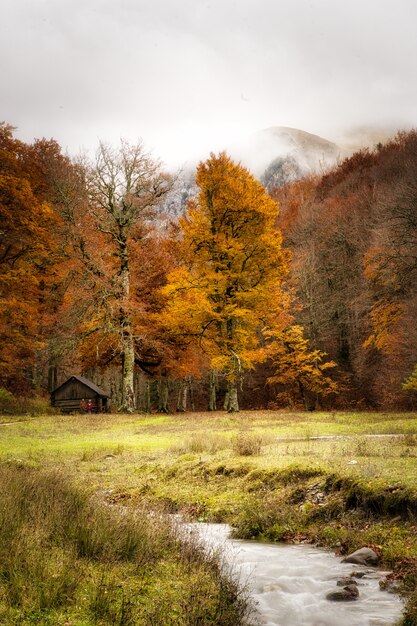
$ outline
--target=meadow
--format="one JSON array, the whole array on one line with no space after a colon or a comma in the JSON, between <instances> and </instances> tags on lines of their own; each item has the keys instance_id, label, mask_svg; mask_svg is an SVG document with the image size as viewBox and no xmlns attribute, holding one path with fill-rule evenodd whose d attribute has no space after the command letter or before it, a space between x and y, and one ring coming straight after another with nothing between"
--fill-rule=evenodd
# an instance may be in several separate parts
<instances>
[{"instance_id":1,"label":"meadow","mask_svg":"<svg viewBox=\"0 0 417 626\"><path fill-rule=\"evenodd\" d=\"M204 556L198 546L186 547L167 526L165 513L179 512L193 519L230 522L238 536L279 541L313 541L343 553L365 545L373 546L410 598L403 625L417 625L416 594L417 532L417 414L388 413L243 411L235 415L221 412L168 415L76 415L6 416L0 419L0 442L2 522L19 519L25 546L18 546L16 533L10 529L9 542L22 562L4 566L0 579L0 621L4 624L54 624L86 626L90 624L230 625L242 623L246 598L220 570L216 555ZM47 578L63 593L56 596L36 582ZM58 533L68 516L75 524ZM25 500L14 499L14 493L27 493ZM45 501L53 517L45 517ZM63 503L55 508L49 505L51 500ZM39 554L49 556L41 565ZM32 558L26 551L33 545Z\"/></svg>"}]
</instances>

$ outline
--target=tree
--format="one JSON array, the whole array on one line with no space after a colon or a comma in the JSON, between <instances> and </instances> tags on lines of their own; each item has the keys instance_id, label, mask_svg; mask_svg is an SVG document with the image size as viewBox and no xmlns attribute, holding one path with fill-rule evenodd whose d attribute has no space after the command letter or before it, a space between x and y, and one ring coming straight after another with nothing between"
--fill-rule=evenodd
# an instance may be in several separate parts
<instances>
[{"instance_id":1,"label":"tree","mask_svg":"<svg viewBox=\"0 0 417 626\"><path fill-rule=\"evenodd\" d=\"M288 390L291 396L295 392L301 399L306 408L315 408L311 401L311 395L315 399L320 396L324 397L333 393L337 393L337 384L324 373L329 369L333 368L337 365L332 361L322 362L325 354L318 350L309 350L308 341L303 335L303 328L297 324L285 330L275 337L269 348L276 373L267 380L271 384L278 384Z\"/></svg>"},{"instance_id":2,"label":"tree","mask_svg":"<svg viewBox=\"0 0 417 626\"><path fill-rule=\"evenodd\" d=\"M74 204L71 194L66 202L66 218L69 228L69 237L79 262L77 282L83 288L86 300L82 317L80 331L84 341L84 347L96 354L101 354L105 363L120 358L122 373L122 401L120 410L130 412L135 409L134 368L142 338L140 331L142 319L146 314L146 308L140 298L132 269L143 257L143 249L149 250L154 244L150 238L151 224L156 205L169 188L168 178L161 172L159 164L147 155L141 143L133 146L122 140L119 150L115 150L104 144L100 144L94 164L86 164L86 191L84 201L81 195Z\"/></svg>"},{"instance_id":3,"label":"tree","mask_svg":"<svg viewBox=\"0 0 417 626\"><path fill-rule=\"evenodd\" d=\"M417 366L416 364L411 375L406 379L402 385L402 390L407 391L417 392Z\"/></svg>"},{"instance_id":4,"label":"tree","mask_svg":"<svg viewBox=\"0 0 417 626\"><path fill-rule=\"evenodd\" d=\"M289 316L288 310L290 298L282 286L287 273L288 256L281 246L281 235L275 226L279 206L267 195L266 191L246 169L232 161L224 152L200 164L197 170L196 182L200 190L198 198L188 204L188 214L180 219L180 240L178 244L179 266L169 274L164 292L168 300L163 316L164 323L175 333L198 341L208 358L211 367L224 375L228 386L226 406L228 411L238 411L238 387L244 372L265 357L264 336L273 327L283 328L288 322Z\"/></svg>"},{"instance_id":5,"label":"tree","mask_svg":"<svg viewBox=\"0 0 417 626\"><path fill-rule=\"evenodd\" d=\"M47 277L45 270L56 246L53 237L54 229L59 221L50 204L38 193L22 158L29 150L27 145L13 138L13 127L0 123L0 383L20 391L25 391L32 386L33 370L36 354L42 344L41 323L45 307L45 284Z\"/></svg>"},{"instance_id":6,"label":"tree","mask_svg":"<svg viewBox=\"0 0 417 626\"><path fill-rule=\"evenodd\" d=\"M343 390L339 395L346 403L357 402L369 406L405 406L406 396L400 393L401 383L411 371L415 361L417 334L416 318L417 308L416 269L417 222L416 218L417 132L400 134L384 146L354 154L320 178L299 181L273 192L281 204L280 226L293 259L290 278L301 306L296 316L297 322L303 326L312 346L327 353L339 366L337 377L343 381Z\"/></svg>"}]
</instances>

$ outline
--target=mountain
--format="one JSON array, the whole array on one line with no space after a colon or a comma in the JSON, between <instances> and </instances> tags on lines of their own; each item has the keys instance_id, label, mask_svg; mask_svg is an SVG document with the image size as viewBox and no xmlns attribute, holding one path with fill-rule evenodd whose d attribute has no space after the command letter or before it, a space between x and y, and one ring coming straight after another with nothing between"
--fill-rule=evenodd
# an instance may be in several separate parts
<instances>
[{"instance_id":1,"label":"mountain","mask_svg":"<svg viewBox=\"0 0 417 626\"><path fill-rule=\"evenodd\" d=\"M375 126L358 126L351 128L344 133L338 136L336 140L338 145L342 147L343 157L348 156L362 149L373 149L379 145L387 143L391 139L396 136L399 130L407 132L413 129L408 127L399 129L398 127L389 125L381 126L373 125Z\"/></svg>"},{"instance_id":2,"label":"mountain","mask_svg":"<svg viewBox=\"0 0 417 626\"><path fill-rule=\"evenodd\" d=\"M321 137L302 130L286 127L272 127L257 132L239 145L235 146L230 149L232 157L237 158L255 174L268 189L296 180L314 172L322 172L335 164L342 151L338 145Z\"/></svg>"},{"instance_id":3,"label":"mountain","mask_svg":"<svg viewBox=\"0 0 417 626\"><path fill-rule=\"evenodd\" d=\"M324 172L357 150L368 146L372 148L378 143L384 143L393 134L393 130L363 127L351 130L342 137L336 143L314 134L295 128L279 126L262 129L234 145L225 148L233 159L239 161L251 171L268 190L302 178L310 174ZM189 165L177 176L173 191L165 203L169 213L173 218L182 213L188 200L196 195L197 191L194 179L195 166Z\"/></svg>"}]
</instances>

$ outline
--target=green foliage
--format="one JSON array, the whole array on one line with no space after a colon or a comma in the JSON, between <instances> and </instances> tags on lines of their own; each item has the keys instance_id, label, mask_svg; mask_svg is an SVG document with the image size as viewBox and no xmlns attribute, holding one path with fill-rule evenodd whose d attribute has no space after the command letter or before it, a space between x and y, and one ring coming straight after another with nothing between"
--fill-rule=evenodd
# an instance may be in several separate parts
<instances>
[{"instance_id":1,"label":"green foliage","mask_svg":"<svg viewBox=\"0 0 417 626\"><path fill-rule=\"evenodd\" d=\"M417 365L416 365L413 370L412 374L409 377L402 385L402 389L405 391L417 392Z\"/></svg>"},{"instance_id":2,"label":"green foliage","mask_svg":"<svg viewBox=\"0 0 417 626\"><path fill-rule=\"evenodd\" d=\"M32 416L49 414L53 413L53 409L50 405L49 399L39 396L31 397L17 397L7 390L3 388L0 388L0 415L21 415L19 416L28 415Z\"/></svg>"},{"instance_id":3,"label":"green foliage","mask_svg":"<svg viewBox=\"0 0 417 626\"><path fill-rule=\"evenodd\" d=\"M10 414L14 414L18 413L18 403L16 398L7 390L3 388L0 388L0 415Z\"/></svg>"}]
</instances>

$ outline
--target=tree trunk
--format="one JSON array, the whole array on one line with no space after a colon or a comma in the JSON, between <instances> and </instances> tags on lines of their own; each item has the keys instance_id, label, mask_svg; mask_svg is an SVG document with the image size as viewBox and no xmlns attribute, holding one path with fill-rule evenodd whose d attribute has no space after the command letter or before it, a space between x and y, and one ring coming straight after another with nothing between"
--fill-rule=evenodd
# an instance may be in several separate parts
<instances>
[{"instance_id":1,"label":"tree trunk","mask_svg":"<svg viewBox=\"0 0 417 626\"><path fill-rule=\"evenodd\" d=\"M122 405L120 409L121 411L130 413L135 410L134 378L134 340L133 335L125 330L123 338L122 367Z\"/></svg>"},{"instance_id":2,"label":"tree trunk","mask_svg":"<svg viewBox=\"0 0 417 626\"><path fill-rule=\"evenodd\" d=\"M57 366L55 365L49 365L48 370L48 391L50 392L55 390L58 385L58 377Z\"/></svg>"},{"instance_id":3,"label":"tree trunk","mask_svg":"<svg viewBox=\"0 0 417 626\"><path fill-rule=\"evenodd\" d=\"M147 378L145 385L145 399L144 408L146 413L150 413L151 411L151 384L149 380Z\"/></svg>"},{"instance_id":4,"label":"tree trunk","mask_svg":"<svg viewBox=\"0 0 417 626\"><path fill-rule=\"evenodd\" d=\"M187 408L187 397L189 385L187 379L179 381L179 385L178 394L177 405L176 412L186 412Z\"/></svg>"},{"instance_id":5,"label":"tree trunk","mask_svg":"<svg viewBox=\"0 0 417 626\"><path fill-rule=\"evenodd\" d=\"M191 409L194 413L195 409L194 392L193 382L193 378L191 377L189 377L189 383L190 399Z\"/></svg>"},{"instance_id":6,"label":"tree trunk","mask_svg":"<svg viewBox=\"0 0 417 626\"><path fill-rule=\"evenodd\" d=\"M209 376L209 402L208 411L216 411L217 407L216 401L217 383L217 374L216 370L211 369Z\"/></svg>"},{"instance_id":7,"label":"tree trunk","mask_svg":"<svg viewBox=\"0 0 417 626\"><path fill-rule=\"evenodd\" d=\"M238 395L237 382L228 382L228 386L225 398L224 409L230 413L235 412L239 412Z\"/></svg>"},{"instance_id":8,"label":"tree trunk","mask_svg":"<svg viewBox=\"0 0 417 626\"><path fill-rule=\"evenodd\" d=\"M158 384L158 412L163 413L169 413L168 402L168 378L164 376L159 379Z\"/></svg>"},{"instance_id":9,"label":"tree trunk","mask_svg":"<svg viewBox=\"0 0 417 626\"><path fill-rule=\"evenodd\" d=\"M135 359L134 340L131 328L131 321L127 309L130 293L130 276L127 240L126 234L124 228L120 225L119 239L118 243L119 247L118 253L120 265L120 301L121 299L120 314L121 346L122 362L122 405L120 409L123 412L132 413L135 409L134 376Z\"/></svg>"}]
</instances>

